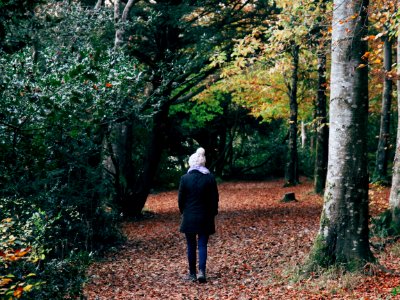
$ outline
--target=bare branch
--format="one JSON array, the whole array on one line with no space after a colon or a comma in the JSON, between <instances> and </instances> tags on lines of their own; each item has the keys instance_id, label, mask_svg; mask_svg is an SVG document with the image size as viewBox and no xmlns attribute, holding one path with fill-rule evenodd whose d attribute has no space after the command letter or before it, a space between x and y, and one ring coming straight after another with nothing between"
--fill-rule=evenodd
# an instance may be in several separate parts
<instances>
[{"instance_id":1,"label":"bare branch","mask_svg":"<svg viewBox=\"0 0 400 300\"><path fill-rule=\"evenodd\" d=\"M131 8L132 8L133 4L134 4L138 2L138 0L129 0L125 7L123 11L121 20L122 22L126 22L128 16Z\"/></svg>"},{"instance_id":2,"label":"bare branch","mask_svg":"<svg viewBox=\"0 0 400 300\"><path fill-rule=\"evenodd\" d=\"M115 0L114 5L114 23L117 24L119 23L120 17L120 0Z\"/></svg>"},{"instance_id":3,"label":"bare branch","mask_svg":"<svg viewBox=\"0 0 400 300\"><path fill-rule=\"evenodd\" d=\"M98 0L94 8L95 10L99 10L103 4L103 0Z\"/></svg>"}]
</instances>

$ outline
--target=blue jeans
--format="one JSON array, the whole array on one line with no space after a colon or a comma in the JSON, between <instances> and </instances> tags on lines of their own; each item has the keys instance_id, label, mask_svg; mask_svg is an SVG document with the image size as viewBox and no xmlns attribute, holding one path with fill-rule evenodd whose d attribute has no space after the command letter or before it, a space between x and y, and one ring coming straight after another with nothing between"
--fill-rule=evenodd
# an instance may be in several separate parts
<instances>
[{"instance_id":1,"label":"blue jeans","mask_svg":"<svg viewBox=\"0 0 400 300\"><path fill-rule=\"evenodd\" d=\"M198 243L199 261L199 270L205 272L206 268L207 252L207 247L209 236L208 234L202 234L186 233L187 249L187 254L189 266L189 270L190 274L196 274L196 249ZM198 234L198 238L196 237Z\"/></svg>"}]
</instances>

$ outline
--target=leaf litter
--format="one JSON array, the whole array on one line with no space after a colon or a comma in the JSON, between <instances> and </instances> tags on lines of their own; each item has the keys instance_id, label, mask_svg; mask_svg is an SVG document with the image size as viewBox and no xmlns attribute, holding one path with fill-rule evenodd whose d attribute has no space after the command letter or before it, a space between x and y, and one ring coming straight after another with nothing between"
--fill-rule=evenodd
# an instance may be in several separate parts
<instances>
[{"instance_id":1,"label":"leaf litter","mask_svg":"<svg viewBox=\"0 0 400 300\"><path fill-rule=\"evenodd\" d=\"M220 201L219 206L219 214L216 219L217 232L210 237L207 264L207 283L202 284L185 281L187 273L186 248L184 237L179 231L180 216L177 205L177 191L162 192L150 195L146 204L146 210L151 212L151 216L140 221L123 223L123 229L128 241L117 250L106 255L103 260L93 263L87 272L89 280L84 289L85 296L89 299L182 299L204 300L231 299L240 300L265 299L400 299L396 292L400 286L400 277L396 273L400 272L400 246L397 244L386 247L386 250L375 254L380 264L394 273L377 270L372 275L344 274L294 280L295 274L305 261L318 231L323 198L312 192L312 182L302 177L302 183L294 187L283 187L284 183L283 179L258 182L228 182L219 184ZM370 186L371 214L375 215L387 208L389 191L375 186ZM287 192L295 192L297 202L284 203L280 201Z\"/></svg>"}]
</instances>

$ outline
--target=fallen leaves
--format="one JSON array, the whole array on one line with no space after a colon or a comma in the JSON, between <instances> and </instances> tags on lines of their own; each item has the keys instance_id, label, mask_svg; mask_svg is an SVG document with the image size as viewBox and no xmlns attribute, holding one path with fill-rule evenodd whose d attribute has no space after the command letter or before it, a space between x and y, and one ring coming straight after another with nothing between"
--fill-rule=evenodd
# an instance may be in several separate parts
<instances>
[{"instance_id":1,"label":"fallen leaves","mask_svg":"<svg viewBox=\"0 0 400 300\"><path fill-rule=\"evenodd\" d=\"M292 282L293 272L303 262L310 250L319 227L319 221L322 205L322 198L312 193L312 183L303 178L303 183L295 187L283 188L284 181L248 182L224 183L219 185L220 199L220 212L216 219L217 233L210 238L207 266L208 283L203 285L183 280L187 273L186 248L184 237L179 231L180 216L177 205L177 192L173 191L150 195L146 208L154 213L153 217L141 221L124 224L124 231L128 238L127 243L116 252L111 253L102 261L93 264L88 273L90 280L85 289L85 293L88 299L273 299L373 299L390 297L394 288L400 286L399 277L381 272L372 276L344 276L322 282L317 279L311 278L298 282ZM373 202L371 210L375 215L387 207L388 190L371 187L370 196ZM399 269L399 258L382 254L378 258L380 263L394 270ZM283 203L279 201L286 192L294 192L299 202Z\"/></svg>"}]
</instances>

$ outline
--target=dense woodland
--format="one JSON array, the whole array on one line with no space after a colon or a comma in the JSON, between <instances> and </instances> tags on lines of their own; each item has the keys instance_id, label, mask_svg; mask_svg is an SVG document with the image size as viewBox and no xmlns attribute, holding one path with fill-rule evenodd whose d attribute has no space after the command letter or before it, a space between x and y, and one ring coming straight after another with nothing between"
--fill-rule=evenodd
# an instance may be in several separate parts
<instances>
[{"instance_id":1,"label":"dense woodland","mask_svg":"<svg viewBox=\"0 0 400 300\"><path fill-rule=\"evenodd\" d=\"M197 1L175 0L86 0L66 1L44 0L0 0L0 295L6 299L60 299L81 297L87 267L94 259L123 244L126 239L120 224L140 220L150 214L145 204L150 194L177 189L180 176L186 172L188 158L199 145L206 149L207 165L220 182L284 178L283 186L291 187L303 184L301 178L313 180L313 192L323 198L319 227L304 266L305 275L339 265L347 271L358 271L376 260L371 248L371 221L368 192L371 184L389 189L388 209L379 217L380 230L394 241L399 234L400 178L400 128L398 124L397 62L400 56L398 37L400 14L395 0L301 0L289 1L257 0Z\"/></svg>"}]
</instances>

